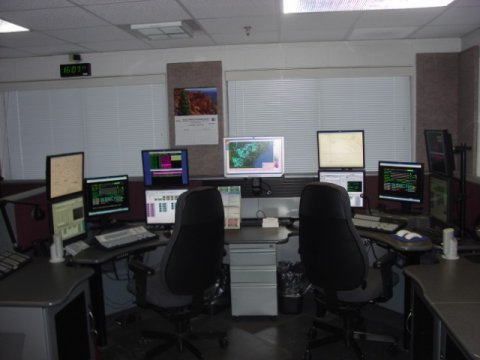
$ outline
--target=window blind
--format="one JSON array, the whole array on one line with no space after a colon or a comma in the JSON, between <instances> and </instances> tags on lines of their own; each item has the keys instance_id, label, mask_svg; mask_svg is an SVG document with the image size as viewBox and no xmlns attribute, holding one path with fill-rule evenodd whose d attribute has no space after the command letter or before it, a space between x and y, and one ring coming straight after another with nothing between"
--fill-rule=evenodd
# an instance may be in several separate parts
<instances>
[{"instance_id":1,"label":"window blind","mask_svg":"<svg viewBox=\"0 0 480 360\"><path fill-rule=\"evenodd\" d=\"M378 160L409 161L413 159L412 143L411 88L409 76L370 76L360 77L307 78L246 80L233 79L228 81L228 136L285 136L286 174L316 173L318 169L318 162L316 132L320 130L365 130L366 171L377 171Z\"/></svg>"},{"instance_id":2,"label":"window blind","mask_svg":"<svg viewBox=\"0 0 480 360\"><path fill-rule=\"evenodd\" d=\"M165 84L138 84L132 85L83 87L62 89L18 90L4 92L5 100L9 159L7 179L45 179L45 159L47 155L81 151L85 151L85 176L101 176L117 174L127 174L131 176L141 176L141 150L149 148L166 148L169 143Z\"/></svg>"}]
</instances>

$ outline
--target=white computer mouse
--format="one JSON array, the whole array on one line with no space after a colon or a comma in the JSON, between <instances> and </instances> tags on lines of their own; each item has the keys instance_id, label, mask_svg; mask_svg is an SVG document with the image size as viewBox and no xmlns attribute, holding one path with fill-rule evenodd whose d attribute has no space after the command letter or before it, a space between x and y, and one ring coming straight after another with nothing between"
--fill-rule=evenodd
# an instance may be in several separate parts
<instances>
[{"instance_id":1,"label":"white computer mouse","mask_svg":"<svg viewBox=\"0 0 480 360\"><path fill-rule=\"evenodd\" d=\"M405 234L405 239L410 240L419 238L423 237L420 234L412 232L411 232L406 235Z\"/></svg>"},{"instance_id":2,"label":"white computer mouse","mask_svg":"<svg viewBox=\"0 0 480 360\"><path fill-rule=\"evenodd\" d=\"M396 235L400 237L404 237L409 231L404 229L397 231Z\"/></svg>"}]
</instances>

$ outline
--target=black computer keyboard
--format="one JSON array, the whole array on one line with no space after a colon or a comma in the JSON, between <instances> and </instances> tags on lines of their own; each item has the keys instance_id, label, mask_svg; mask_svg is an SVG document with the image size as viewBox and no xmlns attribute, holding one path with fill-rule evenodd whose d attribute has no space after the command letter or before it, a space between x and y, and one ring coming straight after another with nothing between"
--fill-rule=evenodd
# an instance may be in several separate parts
<instances>
[{"instance_id":1,"label":"black computer keyboard","mask_svg":"<svg viewBox=\"0 0 480 360\"><path fill-rule=\"evenodd\" d=\"M406 226L406 222L399 220L389 218L385 218L377 216L360 214L355 214L352 220L356 228L358 229L388 233L394 233Z\"/></svg>"},{"instance_id":2,"label":"black computer keyboard","mask_svg":"<svg viewBox=\"0 0 480 360\"><path fill-rule=\"evenodd\" d=\"M17 270L24 266L31 261L30 257L24 254L10 250L0 252L0 279L11 274Z\"/></svg>"}]
</instances>

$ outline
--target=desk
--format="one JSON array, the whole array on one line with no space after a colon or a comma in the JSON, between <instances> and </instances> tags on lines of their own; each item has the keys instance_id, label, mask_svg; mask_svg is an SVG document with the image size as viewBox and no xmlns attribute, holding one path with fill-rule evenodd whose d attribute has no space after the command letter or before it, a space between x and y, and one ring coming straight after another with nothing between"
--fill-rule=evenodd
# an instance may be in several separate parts
<instances>
[{"instance_id":1,"label":"desk","mask_svg":"<svg viewBox=\"0 0 480 360\"><path fill-rule=\"evenodd\" d=\"M82 251L72 258L73 262L80 265L85 265L90 267L95 271L90 281L90 288L92 296L92 308L95 319L95 325L97 332L97 345L103 347L107 345L107 331L105 311L105 306L102 273L102 265L110 261L117 260L133 254L146 252L152 250L156 247L166 245L169 240L161 235L159 239L142 242L119 248L110 250L104 250L94 245Z\"/></svg>"},{"instance_id":2,"label":"desk","mask_svg":"<svg viewBox=\"0 0 480 360\"><path fill-rule=\"evenodd\" d=\"M477 283L480 276L480 264L473 263L463 258L457 260L440 260L439 264L429 265L418 265L406 267L404 271L407 277L411 278L413 283L412 300L412 318L411 359L469 359L480 359L480 288Z\"/></svg>"},{"instance_id":3,"label":"desk","mask_svg":"<svg viewBox=\"0 0 480 360\"><path fill-rule=\"evenodd\" d=\"M89 315L90 310L90 296L87 281L93 273L92 269L68 267L63 263L51 264L44 258L36 258L29 264L0 281L0 346L2 359L12 358L29 360L84 359L95 359Z\"/></svg>"},{"instance_id":4,"label":"desk","mask_svg":"<svg viewBox=\"0 0 480 360\"><path fill-rule=\"evenodd\" d=\"M284 225L277 228L263 228L259 226L244 226L239 229L230 229L225 231L225 242L228 246L230 261L230 276L231 302L232 316L238 316L257 315L274 316L278 315L277 284L277 262L276 245L287 241L291 233Z\"/></svg>"}]
</instances>

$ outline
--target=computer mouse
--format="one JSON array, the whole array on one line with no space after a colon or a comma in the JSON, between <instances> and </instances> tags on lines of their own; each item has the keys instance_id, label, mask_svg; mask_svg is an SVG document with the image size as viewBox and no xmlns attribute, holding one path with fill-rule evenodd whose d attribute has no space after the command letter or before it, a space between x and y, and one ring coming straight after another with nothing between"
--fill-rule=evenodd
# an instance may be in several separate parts
<instances>
[{"instance_id":1,"label":"computer mouse","mask_svg":"<svg viewBox=\"0 0 480 360\"><path fill-rule=\"evenodd\" d=\"M411 232L406 235L405 234L405 239L410 240L415 239L419 239L423 237L420 234L412 232Z\"/></svg>"},{"instance_id":2,"label":"computer mouse","mask_svg":"<svg viewBox=\"0 0 480 360\"><path fill-rule=\"evenodd\" d=\"M396 235L400 237L404 237L409 231L404 229L397 231Z\"/></svg>"}]
</instances>

